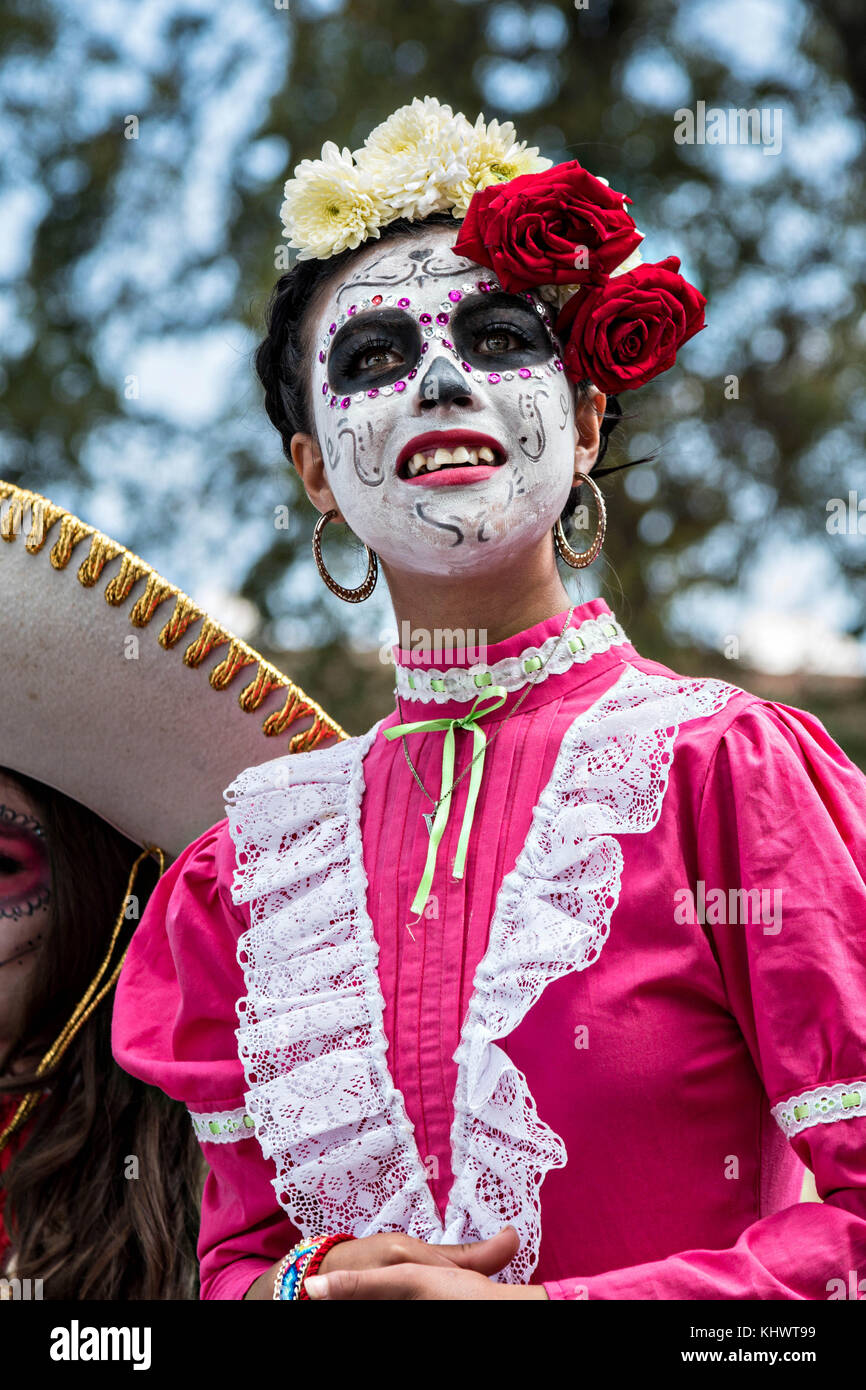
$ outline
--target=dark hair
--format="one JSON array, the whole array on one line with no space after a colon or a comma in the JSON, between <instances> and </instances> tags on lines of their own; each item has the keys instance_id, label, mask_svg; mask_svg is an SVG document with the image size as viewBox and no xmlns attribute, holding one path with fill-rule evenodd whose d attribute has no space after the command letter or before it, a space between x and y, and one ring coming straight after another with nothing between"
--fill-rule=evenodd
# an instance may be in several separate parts
<instances>
[{"instance_id":1,"label":"dark hair","mask_svg":"<svg viewBox=\"0 0 866 1390\"><path fill-rule=\"evenodd\" d=\"M101 1001L55 1066L38 1079L32 1070L9 1076L12 1061L44 1054L57 1038L100 966L125 895L130 871L141 849L83 805L30 777L2 768L2 772L29 797L44 831L52 883L43 939L30 981L20 1003L13 1044L0 1063L7 1073L0 1081L0 1094L23 1094L35 1084L45 1089L27 1124L32 1124L2 1177L5 1199L3 1218L10 1240L16 1278L42 1278L45 1300L195 1299L199 1294L195 1248L204 1165L186 1108L122 1071L111 1056L112 991ZM158 864L150 857L140 864L132 890L142 908L158 878ZM135 928L133 920L118 943L117 960ZM128 1175L127 1164L135 1156L137 1175Z\"/></svg>"},{"instance_id":2,"label":"dark hair","mask_svg":"<svg viewBox=\"0 0 866 1390\"><path fill-rule=\"evenodd\" d=\"M313 433L313 413L311 391L312 315L307 313L318 289L370 244L362 243L360 247L346 249L330 258L299 260L275 284L266 313L267 333L255 353L255 367L264 390L266 412L281 437L284 455L291 462L290 442L296 432ZM400 217L382 227L379 240L384 241L404 234L419 235L430 225L449 225L457 229L460 224L449 212L436 212L419 221ZM599 455L591 476L595 479L618 469L614 468L598 469L605 456L610 436L622 417L622 410L616 397L610 396L602 422ZM561 515L564 524L571 517L578 503L580 485L572 488ZM589 380L578 383L578 393L588 398Z\"/></svg>"}]
</instances>

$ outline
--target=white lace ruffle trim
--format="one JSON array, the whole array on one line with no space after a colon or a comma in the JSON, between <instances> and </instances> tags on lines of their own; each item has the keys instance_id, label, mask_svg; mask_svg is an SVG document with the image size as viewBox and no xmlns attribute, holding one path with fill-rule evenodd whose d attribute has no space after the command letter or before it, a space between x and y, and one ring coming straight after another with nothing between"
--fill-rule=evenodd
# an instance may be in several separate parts
<instances>
[{"instance_id":1,"label":"white lace ruffle trim","mask_svg":"<svg viewBox=\"0 0 866 1390\"><path fill-rule=\"evenodd\" d=\"M866 1117L866 1079L844 1083L834 1083L805 1091L773 1106L771 1112L786 1136L790 1138L810 1127L856 1117Z\"/></svg>"},{"instance_id":2,"label":"white lace ruffle trim","mask_svg":"<svg viewBox=\"0 0 866 1390\"><path fill-rule=\"evenodd\" d=\"M472 702L492 684L502 685L510 693L529 684L540 684L551 675L562 674L573 666L585 663L594 656L629 640L614 615L601 615L567 628L560 643L559 634L551 636L540 646L529 646L516 655L490 665L475 663L468 667L432 668L427 670L395 664L396 689L401 698L410 701L432 701L438 704L454 701ZM548 664L540 668L538 662Z\"/></svg>"},{"instance_id":3,"label":"white lace ruffle trim","mask_svg":"<svg viewBox=\"0 0 866 1390\"><path fill-rule=\"evenodd\" d=\"M598 960L619 898L623 855L616 835L649 832L659 818L680 722L717 713L737 690L723 681L652 676L627 665L613 687L569 726L515 867L502 882L455 1057L458 1067L451 1138L453 1182L443 1223L433 1198L405 1106L388 1070L375 936L366 906L367 885L360 833L363 760L384 720L361 737L310 753L287 756L242 772L225 793L229 826L237 851L233 901L250 901L251 929L238 941L247 994L238 1004L238 1048L249 1088L246 1100L263 1152L276 1163L276 1196L302 1234L344 1229L360 1235L399 1230L431 1243L482 1239L511 1221L520 1234L520 1250L499 1279L526 1283L538 1263L540 1239L539 1188L547 1171L567 1161L563 1141L539 1117L525 1077L496 1042L512 1033L549 982Z\"/></svg>"}]
</instances>

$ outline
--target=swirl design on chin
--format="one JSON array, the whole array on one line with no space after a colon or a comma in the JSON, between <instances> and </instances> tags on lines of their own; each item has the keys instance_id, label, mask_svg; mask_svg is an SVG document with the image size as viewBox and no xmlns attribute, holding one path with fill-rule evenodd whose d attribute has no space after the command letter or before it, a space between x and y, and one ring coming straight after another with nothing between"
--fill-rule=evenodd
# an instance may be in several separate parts
<instances>
[{"instance_id":1,"label":"swirl design on chin","mask_svg":"<svg viewBox=\"0 0 866 1390\"><path fill-rule=\"evenodd\" d=\"M452 532L456 535L454 546L462 544L465 538L462 530L455 520L450 521L438 520L425 514L425 503L419 501L414 508L416 515L433 527L440 530Z\"/></svg>"}]
</instances>

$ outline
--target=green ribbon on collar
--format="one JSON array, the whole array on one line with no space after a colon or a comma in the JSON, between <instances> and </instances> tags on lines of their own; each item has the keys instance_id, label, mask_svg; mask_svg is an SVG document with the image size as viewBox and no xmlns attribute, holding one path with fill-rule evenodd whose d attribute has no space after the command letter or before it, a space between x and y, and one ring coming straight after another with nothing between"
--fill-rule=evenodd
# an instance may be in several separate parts
<instances>
[{"instance_id":1,"label":"green ribbon on collar","mask_svg":"<svg viewBox=\"0 0 866 1390\"><path fill-rule=\"evenodd\" d=\"M428 899L435 870L438 848L448 820L451 804L450 786L453 772L456 728L471 729L473 736L472 761L467 801L452 871L454 880L464 876L466 852L482 777L487 737L477 720L497 709L508 698L504 686L490 686L485 696L478 696L470 712L458 718L441 718L404 723L383 731L385 739L392 739L412 732L446 730L443 744L440 798L431 832L424 872L410 908L419 915ZM489 703L482 707L478 702L489 698Z\"/></svg>"}]
</instances>

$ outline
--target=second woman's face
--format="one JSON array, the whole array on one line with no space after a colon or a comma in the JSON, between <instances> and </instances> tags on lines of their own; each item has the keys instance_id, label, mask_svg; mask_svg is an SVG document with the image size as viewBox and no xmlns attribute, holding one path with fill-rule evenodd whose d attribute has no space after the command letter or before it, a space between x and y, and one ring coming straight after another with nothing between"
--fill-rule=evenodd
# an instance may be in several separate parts
<instances>
[{"instance_id":1,"label":"second woman's face","mask_svg":"<svg viewBox=\"0 0 866 1390\"><path fill-rule=\"evenodd\" d=\"M29 978L36 960L48 919L51 891L50 868L44 830L36 816L34 805L16 783L0 772L0 1040L4 1039L7 1025L17 1006L22 986Z\"/></svg>"},{"instance_id":2,"label":"second woman's face","mask_svg":"<svg viewBox=\"0 0 866 1390\"><path fill-rule=\"evenodd\" d=\"M457 231L437 225L417 234L366 248L345 278L327 285L314 311L312 378L315 432L323 455L325 478L349 527L386 562L399 569L434 574L477 572L491 558L500 565L551 530L572 487L576 435L574 400L551 326L552 312L536 292L525 295L505 293L493 273L451 252Z\"/></svg>"}]
</instances>

